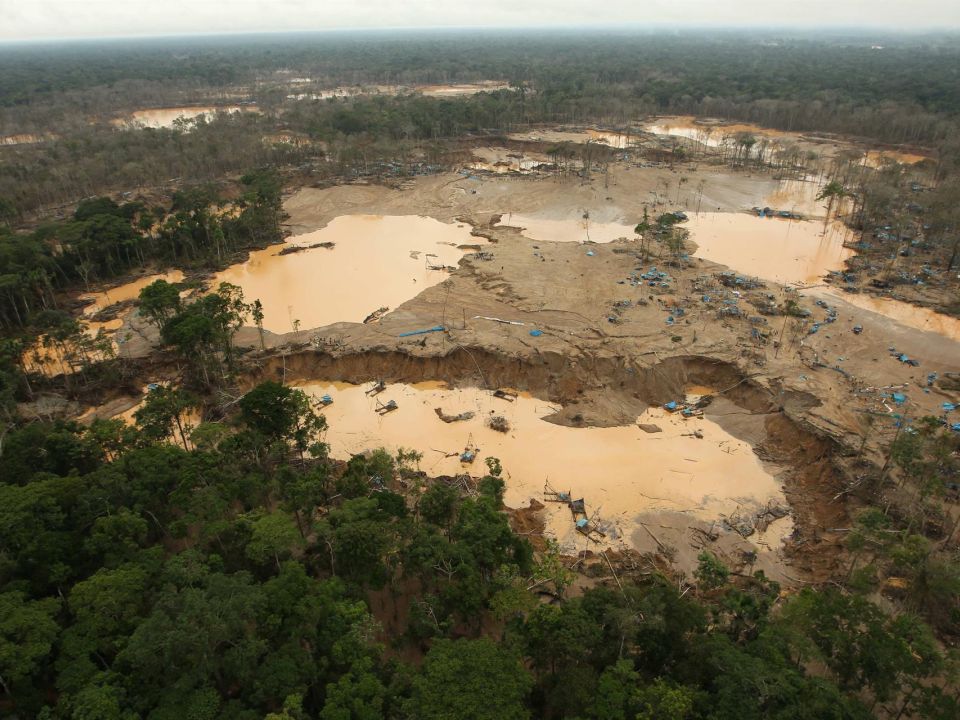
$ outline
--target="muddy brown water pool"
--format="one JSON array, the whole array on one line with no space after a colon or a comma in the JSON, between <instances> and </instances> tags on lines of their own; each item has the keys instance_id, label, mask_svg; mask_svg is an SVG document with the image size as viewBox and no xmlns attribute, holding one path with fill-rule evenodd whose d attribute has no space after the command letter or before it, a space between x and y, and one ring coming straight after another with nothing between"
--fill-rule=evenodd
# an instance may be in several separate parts
<instances>
[{"instance_id":1,"label":"muddy brown water pool","mask_svg":"<svg viewBox=\"0 0 960 720\"><path fill-rule=\"evenodd\" d=\"M458 246L484 244L483 240L470 235L470 227L463 224L449 224L420 216L345 215L337 217L321 230L290 238L285 247L306 247L318 243L333 242L332 249L320 247L280 256L281 246L273 246L251 253L249 260L217 274L211 287L227 282L241 286L247 303L259 298L264 308L264 328L277 333L293 331L295 319L303 329L319 327L342 321L359 322L381 307L394 308L448 277L448 271L429 269L435 266L456 266L465 251Z\"/></svg>"},{"instance_id":2,"label":"muddy brown water pool","mask_svg":"<svg viewBox=\"0 0 960 720\"><path fill-rule=\"evenodd\" d=\"M138 298L140 291L157 280L165 280L170 283L182 282L185 274L179 270L174 270L169 272L148 275L127 283L102 291L83 294L80 299L93 301L84 307L84 316L90 316L113 304Z\"/></svg>"},{"instance_id":3,"label":"muddy brown water pool","mask_svg":"<svg viewBox=\"0 0 960 720\"><path fill-rule=\"evenodd\" d=\"M696 256L728 266L739 273L785 284L803 284L817 281L829 271L841 269L845 260L854 254L842 245L850 234L841 224L831 222L761 218L749 213L700 213L691 215L683 227L690 231L690 239L697 245ZM512 213L502 216L499 225L520 227L524 236L536 241L608 243L620 239L636 239L633 226L620 222L603 222L583 218L579 214L561 219L536 215ZM784 197L791 192L783 190Z\"/></svg>"},{"instance_id":4,"label":"muddy brown water pool","mask_svg":"<svg viewBox=\"0 0 960 720\"><path fill-rule=\"evenodd\" d=\"M141 290L155 281L162 279L172 283L181 282L185 276L181 270L174 270L169 272L147 275L132 281L102 291L87 293L80 296L81 300L92 301L83 308L81 320L88 335L96 336L101 330L113 339L113 347L115 352L119 350L115 333L123 326L124 321L132 310L128 308L112 320L102 321L95 321L90 318L100 311L116 303L137 299ZM24 352L23 359L25 367L36 372L54 373L65 372L68 368L56 349L36 344Z\"/></svg>"},{"instance_id":5,"label":"muddy brown water pool","mask_svg":"<svg viewBox=\"0 0 960 720\"><path fill-rule=\"evenodd\" d=\"M603 222L583 217L579 213L566 218L553 218L529 214L510 213L502 216L499 225L522 228L522 234L532 240L558 242L585 242L608 243L621 238L635 239L634 227L620 222Z\"/></svg>"},{"instance_id":6,"label":"muddy brown water pool","mask_svg":"<svg viewBox=\"0 0 960 720\"><path fill-rule=\"evenodd\" d=\"M673 116L659 118L644 125L643 129L655 135L682 138L695 142L705 147L716 148L725 145L732 147L736 142L736 135L745 133L783 146L805 140L802 133L783 131L747 123L698 122L695 116ZM863 153L862 161L865 166L875 168L891 163L910 165L918 163L929 158L921 154L888 149L864 149L863 145L841 140L832 141L832 152L841 149L851 149L858 150Z\"/></svg>"},{"instance_id":7,"label":"muddy brown water pool","mask_svg":"<svg viewBox=\"0 0 960 720\"><path fill-rule=\"evenodd\" d=\"M890 298L880 297L864 293L847 293L837 288L819 288L809 293L830 302L836 298L852 306L884 316L904 326L927 332L931 332L950 339L960 342L960 318L944 315L933 310Z\"/></svg>"},{"instance_id":8,"label":"muddy brown water pool","mask_svg":"<svg viewBox=\"0 0 960 720\"><path fill-rule=\"evenodd\" d=\"M778 181L774 190L768 193L763 199L761 207L769 207L777 211L784 210L807 217L814 217L821 218L825 217L828 205L826 200L819 200L818 196L822 189L823 185L811 178L791 179Z\"/></svg>"},{"instance_id":9,"label":"muddy brown water pool","mask_svg":"<svg viewBox=\"0 0 960 720\"><path fill-rule=\"evenodd\" d=\"M497 457L504 467L507 506L524 508L532 498L543 502L545 485L585 500L588 514L608 533L601 545L612 547L629 545L630 535L639 528L637 515L653 511L681 512L693 518L711 521L758 509L770 503L785 504L781 485L749 447L706 418L685 419L653 407L638 418L638 422L657 424L663 431L650 435L636 426L601 428L571 428L543 420L561 408L523 393L512 403L494 397L487 391L474 388L452 389L441 383L391 384L375 398L365 393L371 387L319 381L298 384L305 392L317 398L330 394L334 402L322 410L329 424L326 438L334 458L347 459L356 453L382 446L394 453L398 448L413 449L423 454L419 467L430 475L485 474L485 458ZM588 540L575 529L571 513L565 505L547 502L544 512L548 532L567 552L585 548ZM793 527L789 517L777 521L755 539L777 546ZM509 431L501 434L486 425L487 418L496 415L507 419ZM470 420L448 423L439 418L434 408L441 408L446 415L474 412ZM467 447L476 449L477 457L471 465L462 463L459 456ZM396 402L399 409L380 416L376 412L379 403ZM707 388L690 388L699 395ZM704 436L700 439L690 436L696 431Z\"/></svg>"},{"instance_id":10,"label":"muddy brown water pool","mask_svg":"<svg viewBox=\"0 0 960 720\"><path fill-rule=\"evenodd\" d=\"M826 223L819 221L799 221L774 218L762 218L746 213L701 213L693 216L682 226L689 230L691 239L697 245L696 256L725 265L739 273L785 284L805 284L817 281L830 271L842 269L845 260L854 254L842 245L851 235L850 231L838 223Z\"/></svg>"}]
</instances>

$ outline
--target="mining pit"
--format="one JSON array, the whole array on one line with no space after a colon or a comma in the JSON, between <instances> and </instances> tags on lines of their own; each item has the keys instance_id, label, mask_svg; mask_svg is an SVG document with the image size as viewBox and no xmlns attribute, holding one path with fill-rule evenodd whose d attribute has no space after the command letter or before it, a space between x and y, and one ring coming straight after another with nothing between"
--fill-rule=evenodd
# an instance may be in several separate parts
<instances>
[{"instance_id":1,"label":"mining pit","mask_svg":"<svg viewBox=\"0 0 960 720\"><path fill-rule=\"evenodd\" d=\"M842 292L821 280L851 255L843 227L828 217L815 177L778 178L766 174L689 164L678 168L615 161L602 172L573 173L544 166L548 143L588 139L615 148L631 147L632 134L560 128L516 135L530 146L515 158L494 147L455 172L381 184L358 183L296 190L285 199L290 237L207 279L206 288L228 280L265 305L264 332L245 326L235 340L246 349L242 389L269 378L302 388L325 403L330 451L338 458L375 447L417 449L427 475L484 474L486 457L500 458L507 483L506 502L541 542L550 537L571 555L605 548L660 555L689 573L700 550L708 547L738 566L760 569L787 585L831 577L852 511L847 491L882 461L875 449L895 432L898 414L936 414L942 401L956 397L927 378L960 371L960 343L955 320L919 308ZM645 212L685 211L690 242L679 255L633 231ZM156 333L130 308L107 322L130 358L155 358ZM880 417L862 460L853 460L867 413ZM176 368L157 361L153 380L177 381ZM754 208L767 206L803 217L758 217ZM139 290L139 286L109 291L113 304ZM110 408L129 412L139 400L133 395ZM903 407L890 404L893 390L908 397ZM561 500L584 500L583 513Z\"/></svg>"}]
</instances>

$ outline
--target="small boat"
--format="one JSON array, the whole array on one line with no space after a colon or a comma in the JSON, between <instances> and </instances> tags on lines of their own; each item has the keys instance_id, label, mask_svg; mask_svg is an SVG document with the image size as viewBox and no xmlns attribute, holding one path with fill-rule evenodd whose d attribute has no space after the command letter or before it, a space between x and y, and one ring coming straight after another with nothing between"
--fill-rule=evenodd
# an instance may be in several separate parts
<instances>
[{"instance_id":1,"label":"small boat","mask_svg":"<svg viewBox=\"0 0 960 720\"><path fill-rule=\"evenodd\" d=\"M378 380L372 387L365 391L366 396L375 396L381 392L385 390L386 386L384 380Z\"/></svg>"}]
</instances>

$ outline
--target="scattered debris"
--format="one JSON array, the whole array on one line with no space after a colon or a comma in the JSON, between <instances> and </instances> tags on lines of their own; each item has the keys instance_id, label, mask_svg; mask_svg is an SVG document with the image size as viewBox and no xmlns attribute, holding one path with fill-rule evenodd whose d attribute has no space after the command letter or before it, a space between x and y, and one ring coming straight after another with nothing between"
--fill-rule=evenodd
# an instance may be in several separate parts
<instances>
[{"instance_id":1,"label":"scattered debris","mask_svg":"<svg viewBox=\"0 0 960 720\"><path fill-rule=\"evenodd\" d=\"M441 408L437 406L434 410L438 417L445 423L451 423L469 420L475 416L475 413L471 411L467 411L454 415L445 414Z\"/></svg>"},{"instance_id":2,"label":"scattered debris","mask_svg":"<svg viewBox=\"0 0 960 720\"><path fill-rule=\"evenodd\" d=\"M545 501L561 503L570 505L571 501L571 492L560 492L553 490L548 481L545 483L544 492L543 492Z\"/></svg>"},{"instance_id":3,"label":"scattered debris","mask_svg":"<svg viewBox=\"0 0 960 720\"><path fill-rule=\"evenodd\" d=\"M590 518L586 517L582 517L575 521L575 526L576 530L590 539L596 541L606 537L606 533L600 529L600 526Z\"/></svg>"},{"instance_id":4,"label":"scattered debris","mask_svg":"<svg viewBox=\"0 0 960 720\"><path fill-rule=\"evenodd\" d=\"M919 362L911 358L906 354L898 351L894 348L890 346L889 351L891 356L896 358L901 363L915 367L919 367Z\"/></svg>"},{"instance_id":5,"label":"scattered debris","mask_svg":"<svg viewBox=\"0 0 960 720\"><path fill-rule=\"evenodd\" d=\"M500 415L494 415L487 417L486 426L495 431L502 433L507 433L510 429L509 423L505 417Z\"/></svg>"},{"instance_id":6,"label":"scattered debris","mask_svg":"<svg viewBox=\"0 0 960 720\"><path fill-rule=\"evenodd\" d=\"M389 307L383 306L374 311L367 316L363 321L364 324L370 324L368 323L378 322L383 316L389 312Z\"/></svg>"},{"instance_id":7,"label":"scattered debris","mask_svg":"<svg viewBox=\"0 0 960 720\"><path fill-rule=\"evenodd\" d=\"M757 532L764 532L773 521L785 517L789 514L789 509L779 504L772 502L766 506L750 514L739 513L724 519L723 524L726 528L735 532L745 539Z\"/></svg>"},{"instance_id":8,"label":"scattered debris","mask_svg":"<svg viewBox=\"0 0 960 720\"><path fill-rule=\"evenodd\" d=\"M279 251L276 255L281 256L302 252L308 250L320 248L329 249L333 249L336 244L335 242L327 241L304 246L291 246L285 247Z\"/></svg>"},{"instance_id":9,"label":"scattered debris","mask_svg":"<svg viewBox=\"0 0 960 720\"><path fill-rule=\"evenodd\" d=\"M522 322L506 320L494 317L485 316L481 316L477 315L472 319L481 319L495 322L503 324L522 326L526 324Z\"/></svg>"}]
</instances>

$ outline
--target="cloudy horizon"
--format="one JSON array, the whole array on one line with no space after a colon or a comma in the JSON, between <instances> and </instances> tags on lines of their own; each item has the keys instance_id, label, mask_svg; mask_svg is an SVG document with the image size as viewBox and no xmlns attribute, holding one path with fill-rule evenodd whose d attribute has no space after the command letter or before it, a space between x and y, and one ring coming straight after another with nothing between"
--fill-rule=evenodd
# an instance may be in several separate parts
<instances>
[{"instance_id":1,"label":"cloudy horizon","mask_svg":"<svg viewBox=\"0 0 960 720\"><path fill-rule=\"evenodd\" d=\"M601 5L580 0L528 0L522 4L512 0L484 0L470 4L436 0L272 0L233 0L224 3L205 0L41 0L0 0L0 40L10 41L207 34L357 30L574 27L634 29L668 27L679 29L750 27L811 29L819 27L914 31L960 29L960 3L937 0L916 0L912 3L869 0L813 0L800 4L787 0L648 0L642 5L634 0L609 0Z\"/></svg>"}]
</instances>

